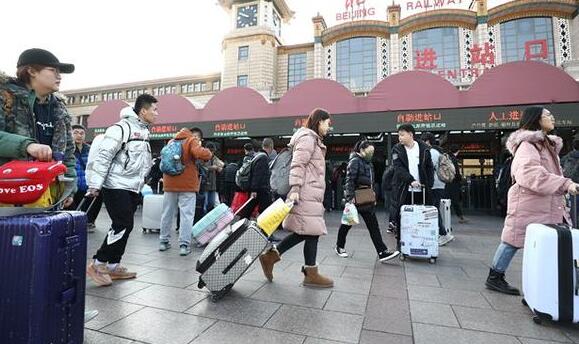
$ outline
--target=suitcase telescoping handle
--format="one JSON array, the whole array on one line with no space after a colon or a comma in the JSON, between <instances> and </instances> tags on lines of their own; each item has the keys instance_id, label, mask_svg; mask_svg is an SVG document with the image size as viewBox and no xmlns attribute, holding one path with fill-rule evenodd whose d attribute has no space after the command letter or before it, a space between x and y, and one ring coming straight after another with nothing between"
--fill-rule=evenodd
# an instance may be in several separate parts
<instances>
[{"instance_id":1,"label":"suitcase telescoping handle","mask_svg":"<svg viewBox=\"0 0 579 344\"><path fill-rule=\"evenodd\" d=\"M90 199L90 203L88 208L87 208L85 213L88 213L91 209L95 203L98 196L96 197L85 196L81 201L77 207L76 210L78 211L82 211L82 209L87 200Z\"/></svg>"},{"instance_id":2,"label":"suitcase telescoping handle","mask_svg":"<svg viewBox=\"0 0 579 344\"><path fill-rule=\"evenodd\" d=\"M423 197L423 205L426 205L426 190L425 186L421 184L422 193ZM415 205L414 194L416 192L412 191L411 194L411 205Z\"/></svg>"}]
</instances>

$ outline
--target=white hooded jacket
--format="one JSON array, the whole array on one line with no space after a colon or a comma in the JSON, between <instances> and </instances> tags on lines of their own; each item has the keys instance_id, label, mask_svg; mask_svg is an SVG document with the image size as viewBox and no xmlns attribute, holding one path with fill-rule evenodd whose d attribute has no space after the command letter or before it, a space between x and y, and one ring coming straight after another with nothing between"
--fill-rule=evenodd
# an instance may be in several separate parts
<instances>
[{"instance_id":1,"label":"white hooded jacket","mask_svg":"<svg viewBox=\"0 0 579 344\"><path fill-rule=\"evenodd\" d=\"M120 116L121 120L108 128L103 136L91 146L86 172L86 180L89 188L100 189L105 188L126 190L139 193L152 165L151 149L149 143L149 128L137 115L131 107L127 107L121 110Z\"/></svg>"}]
</instances>

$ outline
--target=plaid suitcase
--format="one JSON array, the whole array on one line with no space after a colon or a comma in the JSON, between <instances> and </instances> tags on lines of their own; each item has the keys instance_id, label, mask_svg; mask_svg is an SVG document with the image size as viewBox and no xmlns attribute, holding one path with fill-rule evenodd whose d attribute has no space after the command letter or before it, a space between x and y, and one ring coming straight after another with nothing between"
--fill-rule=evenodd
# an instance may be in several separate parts
<instances>
[{"instance_id":1,"label":"plaid suitcase","mask_svg":"<svg viewBox=\"0 0 579 344\"><path fill-rule=\"evenodd\" d=\"M42 213L5 217L0 217L0 272L3 278L0 282L0 343L21 344L44 344L48 343L79 344L83 342L86 254L86 215L80 212L46 212Z\"/></svg>"},{"instance_id":2,"label":"plaid suitcase","mask_svg":"<svg viewBox=\"0 0 579 344\"><path fill-rule=\"evenodd\" d=\"M198 288L207 287L212 293L212 299L214 302L222 298L268 246L268 239L257 226L255 222L246 219L242 219L219 233L210 243L206 248L198 261L196 270L201 274L199 279Z\"/></svg>"}]
</instances>

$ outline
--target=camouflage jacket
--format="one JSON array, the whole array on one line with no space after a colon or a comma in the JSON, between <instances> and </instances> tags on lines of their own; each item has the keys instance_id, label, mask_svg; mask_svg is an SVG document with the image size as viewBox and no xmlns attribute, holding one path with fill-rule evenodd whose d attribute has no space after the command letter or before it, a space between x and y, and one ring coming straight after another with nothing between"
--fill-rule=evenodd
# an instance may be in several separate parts
<instances>
[{"instance_id":1,"label":"camouflage jacket","mask_svg":"<svg viewBox=\"0 0 579 344\"><path fill-rule=\"evenodd\" d=\"M33 110L34 104L36 98L35 94L15 79L8 78L0 74L0 165L12 160L21 160L29 157L26 151L28 144L36 142L36 117ZM71 125L71 118L67 110L63 99L53 94L48 97L55 97L54 118L54 133L51 147L54 152L58 152L64 155L64 163L67 168L66 177L76 178L76 160L74 154L75 147L72 140Z\"/></svg>"}]
</instances>

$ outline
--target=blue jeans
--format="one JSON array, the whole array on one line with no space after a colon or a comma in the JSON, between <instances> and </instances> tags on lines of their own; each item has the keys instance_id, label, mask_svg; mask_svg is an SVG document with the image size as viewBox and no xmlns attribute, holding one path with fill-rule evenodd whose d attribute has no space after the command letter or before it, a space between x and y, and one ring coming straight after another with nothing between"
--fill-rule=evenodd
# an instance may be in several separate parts
<instances>
[{"instance_id":1,"label":"blue jeans","mask_svg":"<svg viewBox=\"0 0 579 344\"><path fill-rule=\"evenodd\" d=\"M171 233L172 226L176 218L178 210L180 214L179 246L180 245L190 246L192 236L193 220L195 211L196 199L196 193L192 192L166 192L164 193L163 206L163 211L161 219L160 238L160 242L169 242L171 237Z\"/></svg>"},{"instance_id":2,"label":"blue jeans","mask_svg":"<svg viewBox=\"0 0 579 344\"><path fill-rule=\"evenodd\" d=\"M517 251L519 249L504 242L501 242L496 251L493 261L492 265L492 269L500 273L505 273L505 272Z\"/></svg>"},{"instance_id":3,"label":"blue jeans","mask_svg":"<svg viewBox=\"0 0 579 344\"><path fill-rule=\"evenodd\" d=\"M205 194L205 198L204 205L203 209L205 214L210 210L214 208L218 205L220 204L219 197L217 191L206 191Z\"/></svg>"}]
</instances>

